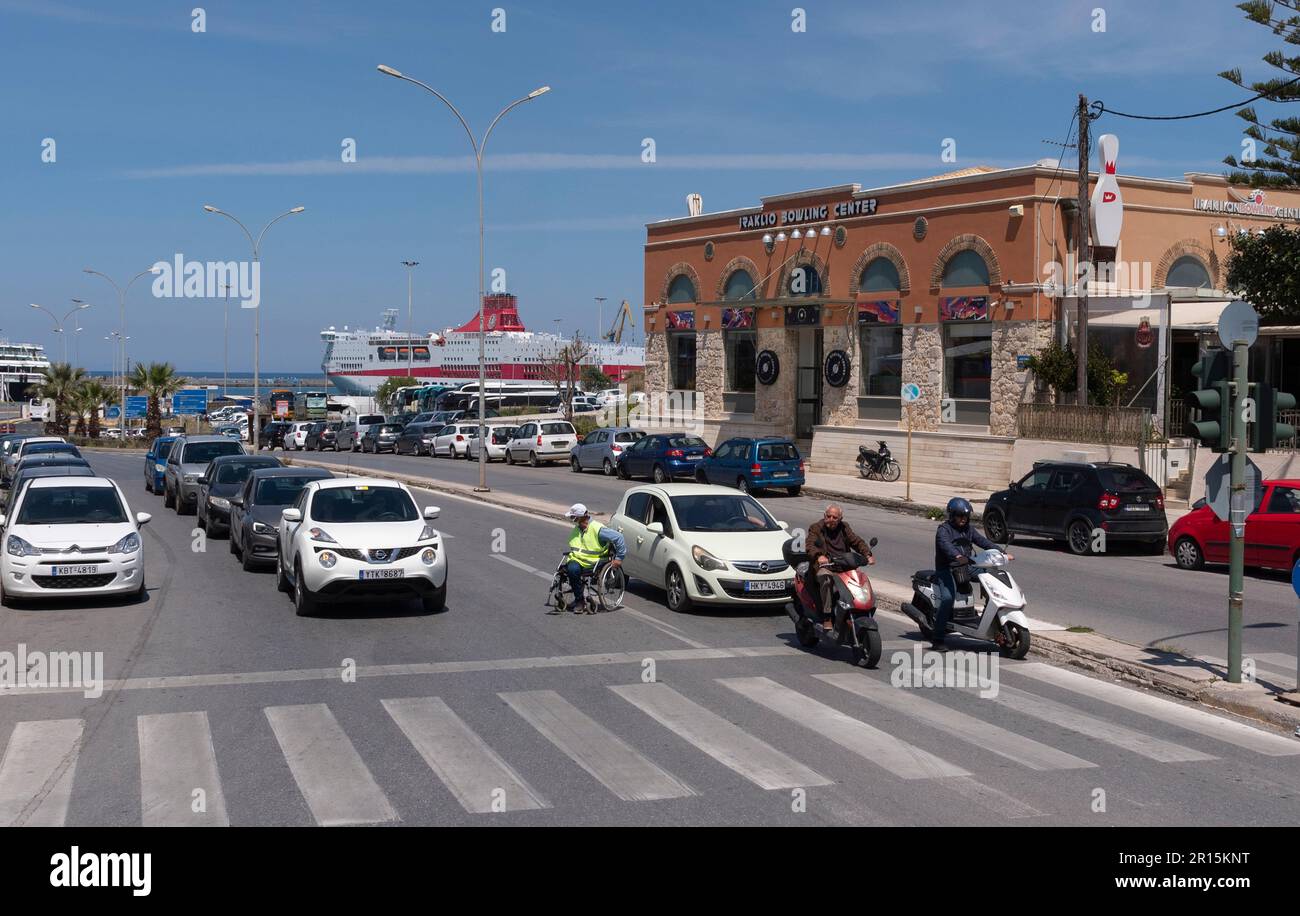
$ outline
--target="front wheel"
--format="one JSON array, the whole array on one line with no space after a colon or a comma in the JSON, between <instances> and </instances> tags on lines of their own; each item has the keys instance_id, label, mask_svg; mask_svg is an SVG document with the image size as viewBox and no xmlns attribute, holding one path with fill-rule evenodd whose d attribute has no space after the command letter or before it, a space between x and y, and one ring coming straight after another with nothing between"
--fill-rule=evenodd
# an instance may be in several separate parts
<instances>
[{"instance_id":1,"label":"front wheel","mask_svg":"<svg viewBox=\"0 0 1300 916\"><path fill-rule=\"evenodd\" d=\"M1029 631L1016 623L1005 623L1002 629L1002 638L999 642L1001 656L1016 660L1023 659L1029 651L1031 638Z\"/></svg>"},{"instance_id":2,"label":"front wheel","mask_svg":"<svg viewBox=\"0 0 1300 916\"><path fill-rule=\"evenodd\" d=\"M805 617L801 617L796 626L795 634L798 641L803 648L811 648L816 646L819 642L820 638L816 632L813 623Z\"/></svg>"},{"instance_id":3,"label":"front wheel","mask_svg":"<svg viewBox=\"0 0 1300 916\"><path fill-rule=\"evenodd\" d=\"M293 593L293 600L296 615L300 617L310 616L315 612L316 604L314 597L306 585L301 565L297 565L295 569L295 579Z\"/></svg>"},{"instance_id":4,"label":"front wheel","mask_svg":"<svg viewBox=\"0 0 1300 916\"><path fill-rule=\"evenodd\" d=\"M684 613L691 610L693 603L686 588L683 575L677 567L673 566L669 569L667 579L667 600L669 609L677 613Z\"/></svg>"},{"instance_id":5,"label":"front wheel","mask_svg":"<svg viewBox=\"0 0 1300 916\"><path fill-rule=\"evenodd\" d=\"M276 563L276 573L277 587L278 591L288 594L292 591L292 586L285 573L283 562L281 554L277 550Z\"/></svg>"},{"instance_id":6,"label":"front wheel","mask_svg":"<svg viewBox=\"0 0 1300 916\"><path fill-rule=\"evenodd\" d=\"M1005 519L1000 510L988 510L983 517L983 525L985 533L990 540L996 543L1003 544L1008 543L1008 532Z\"/></svg>"},{"instance_id":7,"label":"front wheel","mask_svg":"<svg viewBox=\"0 0 1300 916\"><path fill-rule=\"evenodd\" d=\"M881 476L887 482L893 482L899 479L901 472L901 468L897 461L890 459L883 468Z\"/></svg>"},{"instance_id":8,"label":"front wheel","mask_svg":"<svg viewBox=\"0 0 1300 916\"><path fill-rule=\"evenodd\" d=\"M864 627L857 632L860 645L854 647L854 664L874 670L877 665L882 653L882 642L880 633L878 629L868 629Z\"/></svg>"}]
</instances>

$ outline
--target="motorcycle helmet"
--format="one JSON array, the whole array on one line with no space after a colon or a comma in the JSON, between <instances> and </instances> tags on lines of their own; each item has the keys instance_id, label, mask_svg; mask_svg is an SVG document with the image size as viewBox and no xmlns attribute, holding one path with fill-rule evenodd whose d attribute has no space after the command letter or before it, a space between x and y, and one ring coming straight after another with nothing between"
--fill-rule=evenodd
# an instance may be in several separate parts
<instances>
[{"instance_id":1,"label":"motorcycle helmet","mask_svg":"<svg viewBox=\"0 0 1300 916\"><path fill-rule=\"evenodd\" d=\"M946 512L948 520L952 522L957 515L965 515L968 519L972 514L972 507L969 501L964 498L958 497L954 497L947 503Z\"/></svg>"}]
</instances>

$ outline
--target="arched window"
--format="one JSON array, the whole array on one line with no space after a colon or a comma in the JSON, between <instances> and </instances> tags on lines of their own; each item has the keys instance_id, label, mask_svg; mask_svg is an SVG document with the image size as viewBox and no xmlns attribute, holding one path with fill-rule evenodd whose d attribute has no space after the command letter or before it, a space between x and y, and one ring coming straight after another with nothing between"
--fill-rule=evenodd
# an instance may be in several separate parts
<instances>
[{"instance_id":1,"label":"arched window","mask_svg":"<svg viewBox=\"0 0 1300 916\"><path fill-rule=\"evenodd\" d=\"M1209 288L1213 285L1208 271L1202 262L1196 257L1192 255L1184 255L1176 260L1167 272L1166 287Z\"/></svg>"},{"instance_id":2,"label":"arched window","mask_svg":"<svg viewBox=\"0 0 1300 916\"><path fill-rule=\"evenodd\" d=\"M696 301L696 290L689 277L684 274L679 274L671 283L668 289L668 303L684 303Z\"/></svg>"},{"instance_id":3,"label":"arched window","mask_svg":"<svg viewBox=\"0 0 1300 916\"><path fill-rule=\"evenodd\" d=\"M727 300L756 299L757 297L754 281L748 271L739 268L728 277L724 290L723 299Z\"/></svg>"},{"instance_id":4,"label":"arched window","mask_svg":"<svg viewBox=\"0 0 1300 916\"><path fill-rule=\"evenodd\" d=\"M957 253L945 264L942 282L943 288L986 287L990 285L990 276L988 267L982 256L976 251L968 249Z\"/></svg>"},{"instance_id":5,"label":"arched window","mask_svg":"<svg viewBox=\"0 0 1300 916\"><path fill-rule=\"evenodd\" d=\"M860 292L894 292L899 290L901 286L899 273L896 267L887 257L877 257L866 266L861 275L859 286Z\"/></svg>"},{"instance_id":6,"label":"arched window","mask_svg":"<svg viewBox=\"0 0 1300 916\"><path fill-rule=\"evenodd\" d=\"M814 264L809 263L791 267L788 284L788 295L793 296L816 296L821 294L822 288L819 274Z\"/></svg>"}]
</instances>

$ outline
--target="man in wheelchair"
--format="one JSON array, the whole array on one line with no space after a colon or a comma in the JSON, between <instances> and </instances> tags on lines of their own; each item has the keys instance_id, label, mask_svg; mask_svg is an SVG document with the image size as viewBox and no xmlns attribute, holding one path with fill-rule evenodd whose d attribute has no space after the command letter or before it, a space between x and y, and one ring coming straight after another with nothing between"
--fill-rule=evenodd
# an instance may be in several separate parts
<instances>
[{"instance_id":1,"label":"man in wheelchair","mask_svg":"<svg viewBox=\"0 0 1300 916\"><path fill-rule=\"evenodd\" d=\"M620 532L592 520L586 506L580 502L570 507L565 516L575 522L568 539L569 557L566 567L569 582L574 598L567 610L576 611L583 606L585 579L589 577L612 550L613 558L608 564L620 569L627 550L625 541Z\"/></svg>"}]
</instances>

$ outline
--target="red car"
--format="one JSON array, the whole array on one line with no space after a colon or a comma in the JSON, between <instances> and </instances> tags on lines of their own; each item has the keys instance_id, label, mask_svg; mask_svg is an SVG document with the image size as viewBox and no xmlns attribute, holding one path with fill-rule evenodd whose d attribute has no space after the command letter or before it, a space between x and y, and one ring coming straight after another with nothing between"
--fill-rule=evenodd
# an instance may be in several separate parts
<instances>
[{"instance_id":1,"label":"red car","mask_svg":"<svg viewBox=\"0 0 1300 916\"><path fill-rule=\"evenodd\" d=\"M1245 566L1290 570L1300 558L1300 479L1283 479L1263 482L1263 495L1259 509L1247 517L1245 536ZM1203 500L1197 500L1197 508L1171 525L1168 536L1169 548L1178 566L1185 569L1200 569L1207 563L1228 563L1230 528L1228 522L1220 520Z\"/></svg>"}]
</instances>

